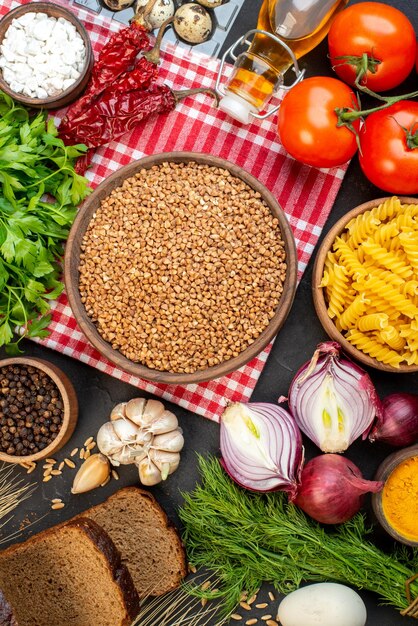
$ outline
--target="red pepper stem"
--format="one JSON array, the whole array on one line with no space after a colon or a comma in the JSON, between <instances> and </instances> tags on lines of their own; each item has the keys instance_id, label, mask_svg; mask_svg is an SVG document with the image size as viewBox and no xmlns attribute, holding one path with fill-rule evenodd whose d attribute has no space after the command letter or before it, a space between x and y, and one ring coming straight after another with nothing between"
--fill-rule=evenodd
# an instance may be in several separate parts
<instances>
[{"instance_id":1,"label":"red pepper stem","mask_svg":"<svg viewBox=\"0 0 418 626\"><path fill-rule=\"evenodd\" d=\"M154 46L151 50L144 55L148 60L156 65L158 65L160 61L160 50L163 36L166 28L169 24L173 22L174 18L175 17L171 17L165 21L161 26L158 32Z\"/></svg>"},{"instance_id":2,"label":"red pepper stem","mask_svg":"<svg viewBox=\"0 0 418 626\"><path fill-rule=\"evenodd\" d=\"M216 104L220 103L219 102L219 98L215 90L211 88L194 88L190 89L184 90L177 91L179 90L171 90L176 100L176 103L180 102L183 99L189 96L201 93L205 93L212 96L216 100Z\"/></svg>"},{"instance_id":3,"label":"red pepper stem","mask_svg":"<svg viewBox=\"0 0 418 626\"><path fill-rule=\"evenodd\" d=\"M356 111L348 108L336 108L335 111L338 117L339 123L338 125L346 125L356 120L367 116L372 113L385 109L398 102L406 99L413 98L418 96L418 91L417 91L399 96L385 97L381 97L380 99L384 100L384 104L365 110Z\"/></svg>"}]
</instances>

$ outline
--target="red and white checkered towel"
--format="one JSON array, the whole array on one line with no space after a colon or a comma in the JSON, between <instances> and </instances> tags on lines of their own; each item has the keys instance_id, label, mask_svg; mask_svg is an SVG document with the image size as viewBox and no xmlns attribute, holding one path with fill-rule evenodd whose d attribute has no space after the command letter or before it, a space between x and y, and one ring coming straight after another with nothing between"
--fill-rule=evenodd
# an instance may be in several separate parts
<instances>
[{"instance_id":1,"label":"red and white checkered towel","mask_svg":"<svg viewBox=\"0 0 418 626\"><path fill-rule=\"evenodd\" d=\"M141 127L125 137L123 141L112 143L96 152L88 177L94 187L115 170L146 155L175 151L191 151L209 153L232 161L254 175L274 193L289 219L297 244L300 279L331 209L347 167L319 170L298 163L288 156L278 140L274 119L259 121L244 127L213 107L211 98L201 95L184 100L173 112L149 119ZM42 344L79 360L148 392L155 394L213 420L218 420L226 403L233 401L248 401L266 362L272 344L245 366L229 375L209 382L184 386L156 384L135 377L122 371L106 360L89 344L76 323L64 293L53 305L53 319L50 326L51 334ZM188 52L180 47L166 47L162 56L159 80L176 89L185 89L204 86L213 87L219 66L217 59ZM118 24L84 10L73 8L88 30L96 54L112 32L118 29ZM5 14L10 9L29 0L0 0L0 14ZM66 2L57 0L65 6Z\"/></svg>"}]
</instances>

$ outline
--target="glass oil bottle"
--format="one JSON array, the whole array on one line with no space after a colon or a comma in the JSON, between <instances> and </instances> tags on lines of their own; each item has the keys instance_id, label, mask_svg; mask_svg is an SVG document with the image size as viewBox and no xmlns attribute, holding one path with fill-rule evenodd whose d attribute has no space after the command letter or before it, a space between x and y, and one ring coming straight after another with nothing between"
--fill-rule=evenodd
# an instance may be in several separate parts
<instances>
[{"instance_id":1,"label":"glass oil bottle","mask_svg":"<svg viewBox=\"0 0 418 626\"><path fill-rule=\"evenodd\" d=\"M303 78L303 73L299 69L297 60L320 43L328 33L333 17L347 4L348 0L264 0L258 18L257 29L248 32L227 50L223 58L216 86L218 92L221 96L220 108L239 121L246 124L250 122L252 117L264 118L274 113L278 107L265 114L261 114L273 93L280 88L289 89ZM222 73L225 61L229 54L235 62L232 73L226 83L222 83ZM283 85L283 75L292 65L296 75L295 81L289 86ZM247 50L236 56L234 51L244 44L249 46Z\"/></svg>"}]
</instances>

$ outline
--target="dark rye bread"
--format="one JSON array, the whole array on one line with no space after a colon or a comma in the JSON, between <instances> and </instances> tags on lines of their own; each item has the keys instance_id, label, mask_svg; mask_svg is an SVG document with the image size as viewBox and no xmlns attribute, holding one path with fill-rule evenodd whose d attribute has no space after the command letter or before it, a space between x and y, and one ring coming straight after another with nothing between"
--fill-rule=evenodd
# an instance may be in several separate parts
<instances>
[{"instance_id":1,"label":"dark rye bread","mask_svg":"<svg viewBox=\"0 0 418 626\"><path fill-rule=\"evenodd\" d=\"M133 486L121 489L104 502L83 512L82 516L91 519L104 528L114 542L131 574L134 584L140 597L161 595L177 587L186 574L186 562L184 549L176 530L169 521L165 513L150 493L137 487Z\"/></svg>"},{"instance_id":2,"label":"dark rye bread","mask_svg":"<svg viewBox=\"0 0 418 626\"><path fill-rule=\"evenodd\" d=\"M129 626L139 611L139 600L128 570L121 562L120 555L108 535L95 523L87 519L80 518L65 525L61 525L42 532L23 543L15 545L0 553L0 588L11 605L18 626Z\"/></svg>"}]
</instances>

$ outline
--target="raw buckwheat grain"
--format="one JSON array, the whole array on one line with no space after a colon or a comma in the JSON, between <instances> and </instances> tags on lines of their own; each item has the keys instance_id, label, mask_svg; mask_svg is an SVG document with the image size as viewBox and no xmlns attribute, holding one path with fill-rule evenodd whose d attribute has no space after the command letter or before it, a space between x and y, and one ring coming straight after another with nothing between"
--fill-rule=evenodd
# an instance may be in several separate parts
<instances>
[{"instance_id":1,"label":"raw buckwheat grain","mask_svg":"<svg viewBox=\"0 0 418 626\"><path fill-rule=\"evenodd\" d=\"M268 325L275 312L282 294L286 271L285 250L278 222L258 192L223 168L191 163L165 163L143 170L126 180L103 201L90 222L81 246L79 289L87 313L103 338L130 360L161 371L192 373L236 357L256 339Z\"/></svg>"}]
</instances>

